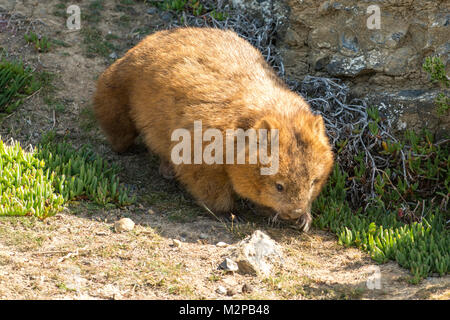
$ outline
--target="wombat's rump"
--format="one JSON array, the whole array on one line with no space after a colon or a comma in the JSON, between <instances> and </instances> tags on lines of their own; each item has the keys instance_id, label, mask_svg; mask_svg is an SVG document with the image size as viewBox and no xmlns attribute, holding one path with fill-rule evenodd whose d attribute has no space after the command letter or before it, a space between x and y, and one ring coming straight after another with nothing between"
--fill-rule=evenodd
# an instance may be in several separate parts
<instances>
[{"instance_id":1,"label":"wombat's rump","mask_svg":"<svg viewBox=\"0 0 450 320\"><path fill-rule=\"evenodd\" d=\"M333 155L326 135L322 118L313 114L304 100L287 88L256 49L233 32L206 28L180 28L155 33L147 37L106 70L99 78L94 101L95 115L115 151L122 152L130 146L138 134L142 135L147 146L161 158L163 172L173 172L176 177L200 203L215 211L222 212L231 210L236 194L257 204L271 208L283 219L301 219L307 228L311 219L309 214L311 203L319 193L333 165ZM194 121L202 121L203 130L214 128L222 130L241 128L245 130L252 128L279 129L279 169L275 175L260 175L261 164L185 164L171 165L171 149L179 141L171 141L172 132L176 129L185 128L193 132Z\"/></svg>"}]
</instances>

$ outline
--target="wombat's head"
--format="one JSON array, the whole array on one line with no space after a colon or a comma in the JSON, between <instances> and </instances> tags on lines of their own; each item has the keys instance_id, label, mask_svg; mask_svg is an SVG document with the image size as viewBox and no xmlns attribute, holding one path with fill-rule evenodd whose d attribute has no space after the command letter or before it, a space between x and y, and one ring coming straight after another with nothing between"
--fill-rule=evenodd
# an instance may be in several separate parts
<instances>
[{"instance_id":1,"label":"wombat's head","mask_svg":"<svg viewBox=\"0 0 450 320\"><path fill-rule=\"evenodd\" d=\"M259 145L267 144L266 150L272 150L271 161L268 165L262 164L259 156L257 165L234 165L228 167L228 173L232 181L234 190L241 196L250 200L257 204L271 208L275 212L276 216L286 220L292 220L300 222L304 230L308 230L311 222L310 210L313 200L318 196L328 177L333 165L333 154L326 134L323 120L321 116L312 114L309 110L301 110L294 115L288 116L270 115L264 116L259 119L246 120L255 131L278 129L279 150L278 155L278 165L276 165L276 150L274 146L277 138L269 134L266 141L258 139ZM272 166L274 174L266 175L262 174L261 169ZM246 153L247 163L252 152L247 146Z\"/></svg>"}]
</instances>

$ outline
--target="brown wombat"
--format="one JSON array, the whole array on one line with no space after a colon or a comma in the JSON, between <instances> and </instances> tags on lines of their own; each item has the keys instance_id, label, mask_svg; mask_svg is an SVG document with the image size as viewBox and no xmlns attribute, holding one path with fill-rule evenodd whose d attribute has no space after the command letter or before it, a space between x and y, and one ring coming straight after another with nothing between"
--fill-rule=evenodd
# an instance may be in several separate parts
<instances>
[{"instance_id":1,"label":"brown wombat","mask_svg":"<svg viewBox=\"0 0 450 320\"><path fill-rule=\"evenodd\" d=\"M146 145L161 158L160 170L165 176L173 174L201 204L216 212L229 212L233 207L236 195L273 210L282 219L301 221L305 229L309 228L311 203L317 197L331 170L333 163L333 156L322 117L312 113L307 103L298 95L290 90L266 62L257 49L233 32L206 28L179 28L154 33L143 40L107 69L99 78L94 101L95 113L114 150L122 152L132 145L137 135L141 133ZM261 175L262 162L241 164L173 163L172 150L180 141L172 141L172 134L177 129L186 129L194 136L194 121L201 121L202 129L215 128L224 134L228 129L278 129L278 135L269 137L264 140L268 147L278 139L278 170L275 174ZM246 145L245 152L246 161L252 151ZM257 142L263 146L263 139Z\"/></svg>"}]
</instances>

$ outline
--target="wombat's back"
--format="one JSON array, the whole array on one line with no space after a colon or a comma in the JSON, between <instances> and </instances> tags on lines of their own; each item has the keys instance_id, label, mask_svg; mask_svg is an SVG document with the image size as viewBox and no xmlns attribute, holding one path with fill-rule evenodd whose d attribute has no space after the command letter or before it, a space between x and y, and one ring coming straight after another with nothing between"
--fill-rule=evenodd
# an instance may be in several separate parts
<instances>
[{"instance_id":1,"label":"wombat's back","mask_svg":"<svg viewBox=\"0 0 450 320\"><path fill-rule=\"evenodd\" d=\"M225 130L238 127L239 118L253 116L257 113L262 113L281 104L280 112L285 112L292 104L292 99L299 100L298 96L288 92L289 101L285 103L273 101L286 99L287 89L264 59L257 49L233 32L216 29L188 28L181 28L158 32L147 37L109 68L98 82L108 83L109 88L114 87L130 109L130 114L138 131L145 133L144 138L149 146L158 153L169 157L171 143L170 139L172 131L179 128L191 128L194 121L202 121L204 127L211 127ZM281 96L277 91L284 91Z\"/></svg>"}]
</instances>

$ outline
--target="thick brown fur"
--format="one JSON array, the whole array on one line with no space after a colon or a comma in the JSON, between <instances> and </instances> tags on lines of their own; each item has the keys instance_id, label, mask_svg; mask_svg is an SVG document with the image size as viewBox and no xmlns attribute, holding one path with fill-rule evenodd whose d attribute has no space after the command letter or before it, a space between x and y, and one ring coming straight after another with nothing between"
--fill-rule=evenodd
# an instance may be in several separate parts
<instances>
[{"instance_id":1,"label":"thick brown fur","mask_svg":"<svg viewBox=\"0 0 450 320\"><path fill-rule=\"evenodd\" d=\"M283 219L310 219L309 212L312 201L317 197L331 170L333 163L333 155L327 138L322 117L312 114L308 105L301 97L288 89L256 49L233 32L214 29L180 28L155 33L147 37L107 69L99 78L94 101L95 115L115 151L122 152L132 144L137 135L141 134L148 147L161 158L161 171L169 176L172 170L176 177L200 203L215 211L227 211L232 210L235 194L272 209ZM277 175L260 175L260 165L229 165L185 164L170 166L172 147L177 143L170 140L174 129L185 128L193 132L193 122L201 120L203 129L216 128L222 131L239 128L274 128L279 130L279 169ZM277 184L282 185L282 191L277 190Z\"/></svg>"}]
</instances>

